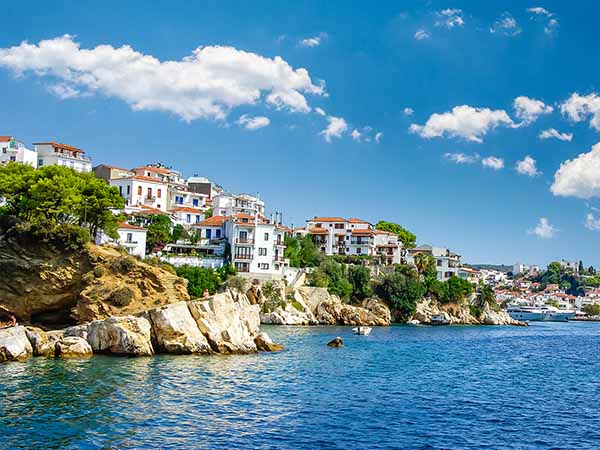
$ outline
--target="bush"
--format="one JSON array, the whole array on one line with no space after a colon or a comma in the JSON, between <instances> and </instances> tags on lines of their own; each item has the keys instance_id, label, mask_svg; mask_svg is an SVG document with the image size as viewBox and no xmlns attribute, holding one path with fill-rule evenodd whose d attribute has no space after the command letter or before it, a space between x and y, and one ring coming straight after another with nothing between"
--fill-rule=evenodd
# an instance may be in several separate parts
<instances>
[{"instance_id":1,"label":"bush","mask_svg":"<svg viewBox=\"0 0 600 450\"><path fill-rule=\"evenodd\" d=\"M482 311L480 307L473 305L472 304L469 308L470 312L471 315L477 318L480 318L482 315Z\"/></svg>"},{"instance_id":2,"label":"bush","mask_svg":"<svg viewBox=\"0 0 600 450\"><path fill-rule=\"evenodd\" d=\"M133 299L134 293L132 289L126 286L114 289L109 298L110 303L116 306L123 307L129 305Z\"/></svg>"},{"instance_id":3,"label":"bush","mask_svg":"<svg viewBox=\"0 0 600 450\"><path fill-rule=\"evenodd\" d=\"M134 258L130 256L123 256L112 259L109 263L110 268L115 271L122 273L129 273L135 267L136 263Z\"/></svg>"},{"instance_id":4,"label":"bush","mask_svg":"<svg viewBox=\"0 0 600 450\"><path fill-rule=\"evenodd\" d=\"M85 273L82 278L83 283L87 285L91 284L95 279L96 278L92 270L89 272Z\"/></svg>"},{"instance_id":5,"label":"bush","mask_svg":"<svg viewBox=\"0 0 600 450\"><path fill-rule=\"evenodd\" d=\"M301 312L304 312L305 310L301 303L299 303L299 302L295 300L291 302L292 306L297 310Z\"/></svg>"},{"instance_id":6,"label":"bush","mask_svg":"<svg viewBox=\"0 0 600 450\"><path fill-rule=\"evenodd\" d=\"M244 293L246 288L247 280L242 277L238 276L230 276L227 280L226 285L230 288L238 291Z\"/></svg>"},{"instance_id":7,"label":"bush","mask_svg":"<svg viewBox=\"0 0 600 450\"><path fill-rule=\"evenodd\" d=\"M417 280L407 275L401 271L397 271L393 273L384 275L381 281L375 285L375 291L378 296L388 304L388 306L398 311L402 318L407 319L416 312L416 303L422 299L426 291L425 286Z\"/></svg>"},{"instance_id":8,"label":"bush","mask_svg":"<svg viewBox=\"0 0 600 450\"><path fill-rule=\"evenodd\" d=\"M103 266L101 265L96 265L93 269L93 275L97 278L99 278L103 276L105 272L105 270Z\"/></svg>"},{"instance_id":9,"label":"bush","mask_svg":"<svg viewBox=\"0 0 600 450\"><path fill-rule=\"evenodd\" d=\"M214 294L223 285L224 281L221 275L218 271L208 268L188 266L183 266L176 268L176 274L188 280L188 292L192 298L199 298L203 296L206 288L210 294Z\"/></svg>"},{"instance_id":10,"label":"bush","mask_svg":"<svg viewBox=\"0 0 600 450\"><path fill-rule=\"evenodd\" d=\"M452 275L443 285L442 294L440 299L442 303L457 303L461 304L465 302L469 296L473 293L474 289L472 284L468 281Z\"/></svg>"}]
</instances>

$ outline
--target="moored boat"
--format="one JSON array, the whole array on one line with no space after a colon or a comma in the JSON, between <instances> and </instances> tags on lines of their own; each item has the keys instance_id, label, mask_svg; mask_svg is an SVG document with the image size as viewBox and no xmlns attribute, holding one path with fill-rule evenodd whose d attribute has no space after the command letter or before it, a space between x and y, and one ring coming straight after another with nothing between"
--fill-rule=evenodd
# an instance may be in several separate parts
<instances>
[{"instance_id":1,"label":"moored boat","mask_svg":"<svg viewBox=\"0 0 600 450\"><path fill-rule=\"evenodd\" d=\"M557 308L552 306L546 305L538 307L524 306L512 305L507 308L507 312L513 319L523 321L539 321L562 322L572 320L576 313L577 312L568 310L560 310Z\"/></svg>"},{"instance_id":2,"label":"moored boat","mask_svg":"<svg viewBox=\"0 0 600 450\"><path fill-rule=\"evenodd\" d=\"M372 330L372 328L371 327L359 326L352 329L352 330L354 334L362 335L366 336L370 334Z\"/></svg>"}]
</instances>

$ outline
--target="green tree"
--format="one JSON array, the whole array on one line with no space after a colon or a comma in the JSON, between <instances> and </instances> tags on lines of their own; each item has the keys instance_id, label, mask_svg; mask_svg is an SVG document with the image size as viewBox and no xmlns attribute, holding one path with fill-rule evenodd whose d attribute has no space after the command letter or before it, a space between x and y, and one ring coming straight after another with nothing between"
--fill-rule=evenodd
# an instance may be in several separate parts
<instances>
[{"instance_id":1,"label":"green tree","mask_svg":"<svg viewBox=\"0 0 600 450\"><path fill-rule=\"evenodd\" d=\"M235 275L235 271L231 265L227 264L217 270L201 267L185 266L177 267L176 270L177 275L188 280L188 285L187 287L189 295L193 298L199 298L203 296L205 289L208 289L209 293L213 294L219 290L225 283L227 279L230 275Z\"/></svg>"},{"instance_id":2,"label":"green tree","mask_svg":"<svg viewBox=\"0 0 600 450\"><path fill-rule=\"evenodd\" d=\"M392 308L397 311L404 320L410 318L416 311L416 305L423 297L425 293L425 286L416 279L408 275L402 271L396 271L384 275L375 285L375 293Z\"/></svg>"},{"instance_id":3,"label":"green tree","mask_svg":"<svg viewBox=\"0 0 600 450\"><path fill-rule=\"evenodd\" d=\"M478 291L473 304L482 310L484 310L488 308L493 309L497 309L497 303L495 294L494 289L490 286L481 282L479 285Z\"/></svg>"},{"instance_id":4,"label":"green tree","mask_svg":"<svg viewBox=\"0 0 600 450\"><path fill-rule=\"evenodd\" d=\"M352 286L352 296L362 300L363 299L372 295L372 290L370 285L371 273L367 267L353 265L348 267L348 278Z\"/></svg>"},{"instance_id":5,"label":"green tree","mask_svg":"<svg viewBox=\"0 0 600 450\"><path fill-rule=\"evenodd\" d=\"M163 249L166 244L172 242L172 237L171 232L172 222L168 216L161 214L151 214L149 215L136 215L135 218L137 224L143 226L147 229L146 250L148 254L154 253Z\"/></svg>"},{"instance_id":6,"label":"green tree","mask_svg":"<svg viewBox=\"0 0 600 450\"><path fill-rule=\"evenodd\" d=\"M582 310L586 315L591 316L600 316L600 305L598 304L587 304L582 307Z\"/></svg>"},{"instance_id":7,"label":"green tree","mask_svg":"<svg viewBox=\"0 0 600 450\"><path fill-rule=\"evenodd\" d=\"M298 237L286 236L284 241L285 241L286 248L283 255L290 260L290 266L295 267L315 267L319 265L323 258L322 255L312 240L310 236Z\"/></svg>"},{"instance_id":8,"label":"green tree","mask_svg":"<svg viewBox=\"0 0 600 450\"><path fill-rule=\"evenodd\" d=\"M582 260L579 261L578 270L579 274L583 274L585 273L585 269Z\"/></svg>"},{"instance_id":9,"label":"green tree","mask_svg":"<svg viewBox=\"0 0 600 450\"><path fill-rule=\"evenodd\" d=\"M472 284L468 281L456 276L451 276L443 285L441 300L444 303L457 303L461 304L464 303L468 296L472 295L474 289Z\"/></svg>"},{"instance_id":10,"label":"green tree","mask_svg":"<svg viewBox=\"0 0 600 450\"><path fill-rule=\"evenodd\" d=\"M213 208L211 207L206 210L204 214L204 218L207 219L213 216Z\"/></svg>"},{"instance_id":11,"label":"green tree","mask_svg":"<svg viewBox=\"0 0 600 450\"><path fill-rule=\"evenodd\" d=\"M405 248L414 248L416 244L416 236L411 232L398 224L392 222L384 221L379 221L375 227L376 229L393 233L397 235Z\"/></svg>"},{"instance_id":12,"label":"green tree","mask_svg":"<svg viewBox=\"0 0 600 450\"><path fill-rule=\"evenodd\" d=\"M343 299L348 299L351 295L353 291L353 286L349 280L348 281L346 266L337 262L332 258L328 257L323 259L319 267L314 270L309 274L308 279L310 285L324 287L324 283L330 293L338 296Z\"/></svg>"},{"instance_id":13,"label":"green tree","mask_svg":"<svg viewBox=\"0 0 600 450\"><path fill-rule=\"evenodd\" d=\"M173 227L173 229L171 233L171 240L172 242L176 242L180 240L185 240L190 239L190 235L186 229L180 224L178 224Z\"/></svg>"}]
</instances>

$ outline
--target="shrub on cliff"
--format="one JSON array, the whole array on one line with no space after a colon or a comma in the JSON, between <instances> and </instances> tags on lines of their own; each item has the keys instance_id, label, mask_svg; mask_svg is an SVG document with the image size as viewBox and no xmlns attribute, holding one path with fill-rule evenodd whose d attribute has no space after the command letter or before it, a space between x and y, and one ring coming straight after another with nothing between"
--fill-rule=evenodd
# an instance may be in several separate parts
<instances>
[{"instance_id":1,"label":"shrub on cliff","mask_svg":"<svg viewBox=\"0 0 600 450\"><path fill-rule=\"evenodd\" d=\"M447 281L443 283L441 299L439 300L443 303L454 303L463 304L474 291L473 285L468 281L452 275Z\"/></svg>"},{"instance_id":2,"label":"shrub on cliff","mask_svg":"<svg viewBox=\"0 0 600 450\"><path fill-rule=\"evenodd\" d=\"M379 280L375 284L375 293L391 308L396 310L405 320L416 312L416 305L423 297L426 291L424 284L419 281L418 278L406 273L401 270L394 271L396 272L386 274Z\"/></svg>"},{"instance_id":3,"label":"shrub on cliff","mask_svg":"<svg viewBox=\"0 0 600 450\"><path fill-rule=\"evenodd\" d=\"M199 298L203 296L205 289L208 289L209 293L213 294L223 286L229 276L235 274L235 269L229 264L228 264L216 270L202 267L184 266L176 268L177 275L188 280L188 285L187 287L189 295L193 298Z\"/></svg>"},{"instance_id":4,"label":"shrub on cliff","mask_svg":"<svg viewBox=\"0 0 600 450\"><path fill-rule=\"evenodd\" d=\"M109 302L116 306L122 307L126 306L130 304L134 296L134 292L130 287L124 286L116 289L112 291L109 298Z\"/></svg>"}]
</instances>

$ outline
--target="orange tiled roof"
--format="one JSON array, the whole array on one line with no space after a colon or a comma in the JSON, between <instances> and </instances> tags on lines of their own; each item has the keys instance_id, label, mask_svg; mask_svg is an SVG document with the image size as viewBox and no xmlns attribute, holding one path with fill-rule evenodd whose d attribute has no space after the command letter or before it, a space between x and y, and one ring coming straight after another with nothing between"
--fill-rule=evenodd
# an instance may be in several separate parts
<instances>
[{"instance_id":1,"label":"orange tiled roof","mask_svg":"<svg viewBox=\"0 0 600 450\"><path fill-rule=\"evenodd\" d=\"M11 136L0 136L0 142L7 142L9 141L14 138Z\"/></svg>"},{"instance_id":2,"label":"orange tiled roof","mask_svg":"<svg viewBox=\"0 0 600 450\"><path fill-rule=\"evenodd\" d=\"M312 219L308 219L307 222L345 222L345 219L340 217L316 217Z\"/></svg>"},{"instance_id":3,"label":"orange tiled roof","mask_svg":"<svg viewBox=\"0 0 600 450\"><path fill-rule=\"evenodd\" d=\"M139 175L133 175L135 176L126 177L126 179L132 179L157 183L157 184L166 185L166 182L164 182L158 179L150 177Z\"/></svg>"},{"instance_id":4,"label":"orange tiled roof","mask_svg":"<svg viewBox=\"0 0 600 450\"><path fill-rule=\"evenodd\" d=\"M315 228L311 228L308 230L309 234L328 234L328 232L326 229L317 227Z\"/></svg>"},{"instance_id":5,"label":"orange tiled roof","mask_svg":"<svg viewBox=\"0 0 600 450\"><path fill-rule=\"evenodd\" d=\"M146 231L146 229L142 227L126 223L123 222L118 224L118 228L123 229L130 229L135 230Z\"/></svg>"},{"instance_id":6,"label":"orange tiled roof","mask_svg":"<svg viewBox=\"0 0 600 450\"><path fill-rule=\"evenodd\" d=\"M371 223L358 218L351 218L347 220L349 223L360 224L369 224Z\"/></svg>"},{"instance_id":7,"label":"orange tiled roof","mask_svg":"<svg viewBox=\"0 0 600 450\"><path fill-rule=\"evenodd\" d=\"M61 143L57 143L52 141L50 142L42 142L34 143L34 145L50 145L54 148L62 148L78 153L86 153L81 149L65 144Z\"/></svg>"},{"instance_id":8,"label":"orange tiled roof","mask_svg":"<svg viewBox=\"0 0 600 450\"><path fill-rule=\"evenodd\" d=\"M201 209L189 207L177 207L170 210L173 212L186 212L199 213L203 213L203 211Z\"/></svg>"},{"instance_id":9,"label":"orange tiled roof","mask_svg":"<svg viewBox=\"0 0 600 450\"><path fill-rule=\"evenodd\" d=\"M158 214L167 215L169 214L159 209L146 205L143 204L139 207L145 211L137 212L133 213L134 215L137 214L141 214L145 215L150 214Z\"/></svg>"},{"instance_id":10,"label":"orange tiled roof","mask_svg":"<svg viewBox=\"0 0 600 450\"><path fill-rule=\"evenodd\" d=\"M380 230L373 230L375 234L380 235L397 236L396 234L391 232Z\"/></svg>"},{"instance_id":11,"label":"orange tiled roof","mask_svg":"<svg viewBox=\"0 0 600 450\"><path fill-rule=\"evenodd\" d=\"M352 231L352 235L367 235L372 236L374 235L374 231L370 229L353 229Z\"/></svg>"},{"instance_id":12,"label":"orange tiled roof","mask_svg":"<svg viewBox=\"0 0 600 450\"><path fill-rule=\"evenodd\" d=\"M216 215L218 216L213 216L206 219L195 224L193 225L195 226L216 227L220 226L229 218L226 216L220 216Z\"/></svg>"},{"instance_id":13,"label":"orange tiled roof","mask_svg":"<svg viewBox=\"0 0 600 450\"><path fill-rule=\"evenodd\" d=\"M145 170L154 172L162 174L169 174L171 171L167 169L163 168L148 166L141 166L133 169L134 171L137 170Z\"/></svg>"},{"instance_id":14,"label":"orange tiled roof","mask_svg":"<svg viewBox=\"0 0 600 450\"><path fill-rule=\"evenodd\" d=\"M232 215L232 217L236 219L244 219L253 220L255 219L254 216L248 214L242 213L237 213Z\"/></svg>"}]
</instances>

